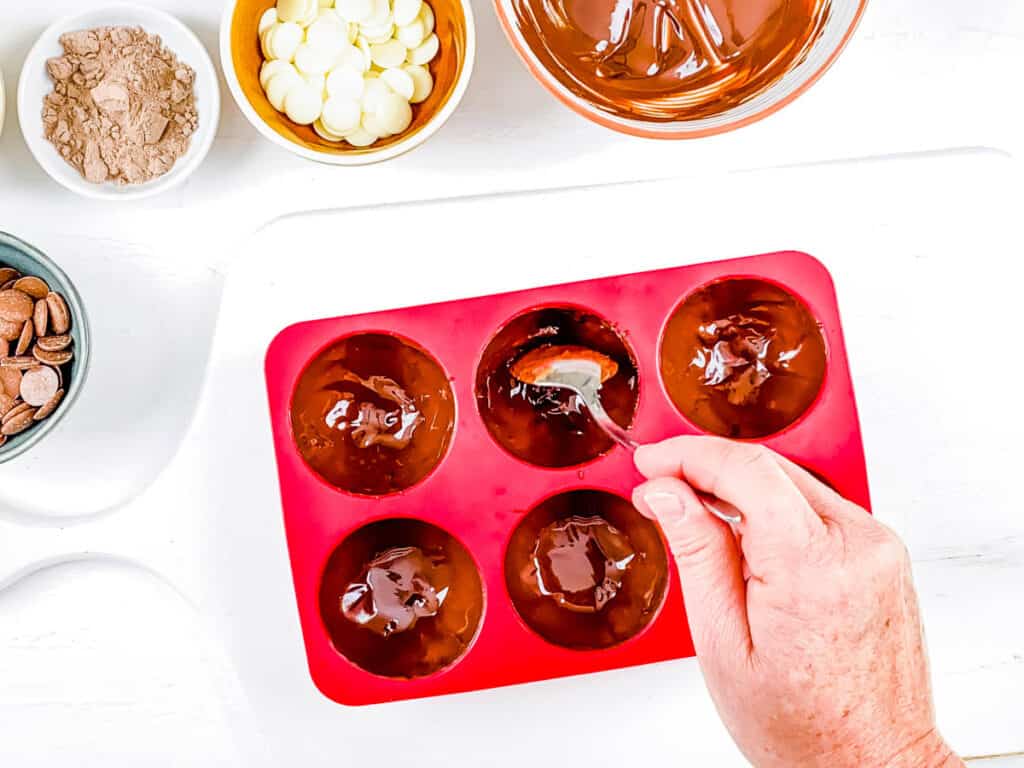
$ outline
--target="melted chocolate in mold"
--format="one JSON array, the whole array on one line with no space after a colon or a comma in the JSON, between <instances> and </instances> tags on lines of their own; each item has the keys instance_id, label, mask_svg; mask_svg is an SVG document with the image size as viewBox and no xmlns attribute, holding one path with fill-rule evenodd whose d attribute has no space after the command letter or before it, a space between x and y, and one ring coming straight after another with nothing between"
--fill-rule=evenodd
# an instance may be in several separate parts
<instances>
[{"instance_id":1,"label":"melted chocolate in mold","mask_svg":"<svg viewBox=\"0 0 1024 768\"><path fill-rule=\"evenodd\" d=\"M821 387L826 369L826 350L820 327L803 304L779 287L758 280L738 279L717 282L692 294L675 312L667 324L661 350L661 368L666 387L678 410L705 431L734 438L754 438L768 436L792 424L812 405Z\"/></svg>"},{"instance_id":2,"label":"melted chocolate in mold","mask_svg":"<svg viewBox=\"0 0 1024 768\"><path fill-rule=\"evenodd\" d=\"M407 489L428 475L444 456L451 438L455 415L454 397L444 371L427 353L410 342L384 334L365 334L345 338L322 351L302 373L293 396L291 414L293 431L299 451L309 466L334 486L353 493L383 495Z\"/></svg>"},{"instance_id":3,"label":"melted chocolate in mold","mask_svg":"<svg viewBox=\"0 0 1024 768\"><path fill-rule=\"evenodd\" d=\"M360 448L368 448L374 445L380 445L399 450L406 448L412 441L416 428L425 421L414 400L394 381L384 376L374 376L364 379L349 371L341 370L339 381L355 384L354 391L340 392L338 401L325 418L325 423L328 428L350 433L353 442ZM363 390L364 401L359 399L359 388ZM378 407L377 402L382 402L383 407Z\"/></svg>"},{"instance_id":4,"label":"melted chocolate in mold","mask_svg":"<svg viewBox=\"0 0 1024 768\"><path fill-rule=\"evenodd\" d=\"M429 558L417 547L402 547L389 550L374 558L366 567L359 580L349 585L341 599L342 614L350 621L384 637L412 629L420 618L437 616L449 589L450 575L443 559L436 561Z\"/></svg>"},{"instance_id":5,"label":"melted chocolate in mold","mask_svg":"<svg viewBox=\"0 0 1024 768\"><path fill-rule=\"evenodd\" d=\"M481 416L492 437L510 453L532 464L547 467L567 467L590 461L610 450L615 444L592 419L578 396L566 391L530 385L518 380L512 372L514 365L530 351L543 347L567 345L586 348L605 355L618 365L617 373L602 384L601 399L610 416L623 427L630 426L636 409L638 384L637 366L623 340L605 320L583 310L555 307L529 312L514 319L497 334L484 351L476 376L476 397Z\"/></svg>"},{"instance_id":6,"label":"melted chocolate in mold","mask_svg":"<svg viewBox=\"0 0 1024 768\"><path fill-rule=\"evenodd\" d=\"M362 669L382 676L408 679L430 675L450 665L463 655L475 636L483 611L483 586L474 561L458 541L439 528L421 521L397 519L371 523L346 538L331 557L325 570L320 593L320 608L323 621L336 650Z\"/></svg>"},{"instance_id":7,"label":"melted chocolate in mold","mask_svg":"<svg viewBox=\"0 0 1024 768\"><path fill-rule=\"evenodd\" d=\"M699 327L697 333L704 345L691 362L691 366L701 368L704 386L722 391L730 405L749 406L755 403L763 385L775 375L768 365L768 357L777 335L770 322L762 318L740 314L707 323ZM800 353L801 345L792 351L793 355ZM751 309L766 311L768 307Z\"/></svg>"},{"instance_id":8,"label":"melted chocolate in mold","mask_svg":"<svg viewBox=\"0 0 1024 768\"><path fill-rule=\"evenodd\" d=\"M566 647L584 650L602 649L621 643L642 631L654 617L664 597L668 576L668 565L665 548L656 526L637 512L629 502L611 494L589 490L565 493L543 502L524 518L512 535L505 557L505 582L517 611L525 623L549 642Z\"/></svg>"},{"instance_id":9,"label":"melted chocolate in mold","mask_svg":"<svg viewBox=\"0 0 1024 768\"><path fill-rule=\"evenodd\" d=\"M538 536L533 556L539 591L551 597L562 607L575 612L594 613L601 611L618 593L627 569L636 557L628 538L601 517L575 517L545 526Z\"/></svg>"},{"instance_id":10,"label":"melted chocolate in mold","mask_svg":"<svg viewBox=\"0 0 1024 768\"><path fill-rule=\"evenodd\" d=\"M563 86L603 110L616 115L655 121L691 120L719 114L760 94L803 60L820 36L830 13L831 0L513 0L515 22L530 48Z\"/></svg>"}]
</instances>

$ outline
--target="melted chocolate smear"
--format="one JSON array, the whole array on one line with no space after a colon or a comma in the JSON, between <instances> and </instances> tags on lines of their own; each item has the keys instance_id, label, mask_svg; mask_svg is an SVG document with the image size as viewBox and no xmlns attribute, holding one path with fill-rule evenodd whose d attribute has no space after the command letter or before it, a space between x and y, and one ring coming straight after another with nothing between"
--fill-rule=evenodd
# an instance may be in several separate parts
<instances>
[{"instance_id":1,"label":"melted chocolate smear","mask_svg":"<svg viewBox=\"0 0 1024 768\"><path fill-rule=\"evenodd\" d=\"M384 376L374 376L364 379L349 371L340 370L339 375L339 384L355 384L355 391L340 391L337 401L325 417L326 428L347 432L358 447L363 448L379 445L398 450L404 449L411 443L416 429L425 420L415 402L398 383Z\"/></svg>"},{"instance_id":2,"label":"melted chocolate smear","mask_svg":"<svg viewBox=\"0 0 1024 768\"><path fill-rule=\"evenodd\" d=\"M341 599L341 610L346 619L384 637L412 629L420 618L436 616L442 606L450 585L450 575L443 558L430 559L417 547L394 548L383 553L370 562L359 580L349 585Z\"/></svg>"},{"instance_id":3,"label":"melted chocolate smear","mask_svg":"<svg viewBox=\"0 0 1024 768\"><path fill-rule=\"evenodd\" d=\"M601 517L575 517L548 525L540 533L532 556L540 592L553 598L561 606L574 612L593 613L601 611L617 594L622 585L623 577L636 556L628 538Z\"/></svg>"},{"instance_id":4,"label":"melted chocolate smear","mask_svg":"<svg viewBox=\"0 0 1024 768\"><path fill-rule=\"evenodd\" d=\"M359 668L371 673L393 678L410 679L434 674L456 662L467 651L479 627L484 607L483 586L474 561L462 545L445 531L422 521L407 519L389 519L365 525L347 537L330 557L321 582L319 603L322 620L336 650Z\"/></svg>"},{"instance_id":5,"label":"melted chocolate smear","mask_svg":"<svg viewBox=\"0 0 1024 768\"><path fill-rule=\"evenodd\" d=\"M671 317L667 325L661 352L661 370L671 399L685 416L707 432L735 438L765 437L787 427L801 417L814 402L823 383L827 362L825 343L819 324L799 300L775 285L753 279L736 279L717 282L690 295Z\"/></svg>"},{"instance_id":6,"label":"melted chocolate smear","mask_svg":"<svg viewBox=\"0 0 1024 768\"><path fill-rule=\"evenodd\" d=\"M308 465L334 487L354 493L369 495L391 494L413 486L429 474L443 459L451 439L455 416L454 396L443 369L424 351L412 343L384 334L364 334L344 338L321 352L300 375L291 404L291 417L296 446Z\"/></svg>"}]
</instances>

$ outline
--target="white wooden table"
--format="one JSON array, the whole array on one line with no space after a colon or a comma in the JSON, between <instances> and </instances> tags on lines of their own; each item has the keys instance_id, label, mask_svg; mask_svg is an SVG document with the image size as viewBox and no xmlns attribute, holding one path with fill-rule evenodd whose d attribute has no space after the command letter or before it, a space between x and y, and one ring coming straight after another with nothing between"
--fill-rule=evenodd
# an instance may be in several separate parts
<instances>
[{"instance_id":1,"label":"white wooden table","mask_svg":"<svg viewBox=\"0 0 1024 768\"><path fill-rule=\"evenodd\" d=\"M836 276L865 432L877 514L904 534L915 560L933 659L941 728L965 755L984 756L1024 752L1024 521L1015 483L1021 452L1014 443L1024 426L1014 396L1024 365L1015 349L1023 114L1013 73L1024 71L1024 8L1013 0L876 1L850 49L831 74L799 102L768 121L737 133L697 143L657 144L606 134L557 106L524 72L501 37L488 4L477 2L480 63L462 109L424 149L395 162L365 169L326 169L293 159L263 142L227 100L218 142L206 164L185 188L147 203L105 208L62 192L32 163L11 113L0 143L0 228L28 238L63 264L81 286L96 332L96 363L90 385L68 422L25 460L0 467L0 764L7 766L362 765L385 743L395 762L417 753L415 740L394 737L428 716L440 733L464 733L464 743L419 747L435 765L743 765L708 702L696 664L690 660L596 676L360 711L335 706L315 692L306 673L288 575L261 376L262 355L271 336L292 321L792 247L818 254ZM438 239L402 263L403 280L388 297L351 298L335 286L345 285L347 254L377 232L431 226L459 227L452 247ZM701 194L681 213L673 203L673 232L655 232L630 247L626 264L610 246L618 231L579 236L570 224L599 210L624 220L669 214L669 202ZM72 0L22 8L0 29L0 62L10 87L35 35L53 18L80 5ZM214 49L219 6L206 0L165 0ZM903 329L900 347L877 345L883 330ZM652 184L581 189L589 184L666 179ZM433 264L447 264L445 284L429 279ZM495 197L508 191L575 189Z\"/></svg>"}]
</instances>

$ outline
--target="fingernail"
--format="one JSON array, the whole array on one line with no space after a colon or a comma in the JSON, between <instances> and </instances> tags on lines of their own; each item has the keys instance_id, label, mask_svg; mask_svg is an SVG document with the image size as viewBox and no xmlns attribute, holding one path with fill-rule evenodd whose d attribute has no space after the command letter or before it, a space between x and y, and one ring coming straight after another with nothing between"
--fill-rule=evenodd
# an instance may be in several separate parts
<instances>
[{"instance_id":1,"label":"fingernail","mask_svg":"<svg viewBox=\"0 0 1024 768\"><path fill-rule=\"evenodd\" d=\"M644 501L659 521L677 521L682 520L685 516L685 511L681 501L677 495L663 492L655 492L644 496Z\"/></svg>"}]
</instances>

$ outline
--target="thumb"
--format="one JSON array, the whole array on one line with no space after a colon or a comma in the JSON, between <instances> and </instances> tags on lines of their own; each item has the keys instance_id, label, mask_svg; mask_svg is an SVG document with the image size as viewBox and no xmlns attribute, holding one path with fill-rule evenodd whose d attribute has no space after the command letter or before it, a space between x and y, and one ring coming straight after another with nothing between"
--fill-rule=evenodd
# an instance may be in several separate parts
<instances>
[{"instance_id":1,"label":"thumb","mask_svg":"<svg viewBox=\"0 0 1024 768\"><path fill-rule=\"evenodd\" d=\"M712 516L689 485L677 478L658 478L640 485L633 493L634 504L641 513L659 523L677 564L695 648L704 668L735 669L736 661L748 659L751 651L751 636L746 610L746 586L742 572L742 562L736 540L729 526Z\"/></svg>"}]
</instances>

